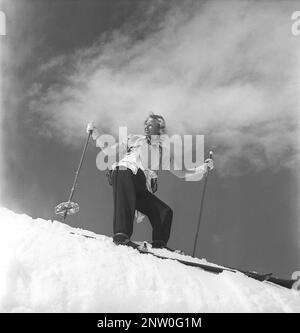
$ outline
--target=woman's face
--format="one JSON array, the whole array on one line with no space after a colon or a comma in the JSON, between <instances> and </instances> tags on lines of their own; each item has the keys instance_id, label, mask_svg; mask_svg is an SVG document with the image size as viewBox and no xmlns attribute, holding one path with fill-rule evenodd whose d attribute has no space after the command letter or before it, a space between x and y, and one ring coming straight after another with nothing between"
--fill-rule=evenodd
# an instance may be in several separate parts
<instances>
[{"instance_id":1,"label":"woman's face","mask_svg":"<svg viewBox=\"0 0 300 333\"><path fill-rule=\"evenodd\" d=\"M145 124L144 130L145 130L146 135L150 135L148 136L155 135L160 135L161 133L161 129L159 121L153 118L149 118Z\"/></svg>"}]
</instances>

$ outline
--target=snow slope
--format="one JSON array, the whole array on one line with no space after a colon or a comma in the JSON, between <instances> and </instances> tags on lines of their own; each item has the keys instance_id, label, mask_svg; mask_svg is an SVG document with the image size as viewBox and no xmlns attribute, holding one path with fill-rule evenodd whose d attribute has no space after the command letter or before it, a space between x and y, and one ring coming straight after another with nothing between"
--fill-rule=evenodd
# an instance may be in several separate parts
<instances>
[{"instance_id":1,"label":"snow slope","mask_svg":"<svg viewBox=\"0 0 300 333\"><path fill-rule=\"evenodd\" d=\"M300 296L299 292L256 281L239 273L224 272L218 275L203 271L198 268L188 267L174 261L157 259L152 256L139 254L136 250L122 246L115 246L109 237L98 235L96 240L70 234L70 231L94 235L79 229L74 229L65 224L38 219L34 220L28 216L14 213L5 208L0 208L0 312L7 312L300 312Z\"/></svg>"}]
</instances>

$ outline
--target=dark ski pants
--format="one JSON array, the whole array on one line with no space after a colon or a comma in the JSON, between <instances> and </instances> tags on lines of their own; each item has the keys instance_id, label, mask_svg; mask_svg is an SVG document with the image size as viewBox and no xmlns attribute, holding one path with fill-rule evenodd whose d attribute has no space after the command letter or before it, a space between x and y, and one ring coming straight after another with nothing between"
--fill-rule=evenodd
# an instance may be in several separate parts
<instances>
[{"instance_id":1,"label":"dark ski pants","mask_svg":"<svg viewBox=\"0 0 300 333\"><path fill-rule=\"evenodd\" d=\"M146 179L143 172L140 168L135 176L130 169L123 167L121 168L117 167L112 174L112 180L114 203L114 212L113 223L114 241L118 240L123 237L124 241L131 238L133 231L134 214L136 209L146 215L149 219L152 226L152 239L153 243L165 246L169 239L171 228L173 213L171 208L152 193L147 190L146 183Z\"/></svg>"}]
</instances>

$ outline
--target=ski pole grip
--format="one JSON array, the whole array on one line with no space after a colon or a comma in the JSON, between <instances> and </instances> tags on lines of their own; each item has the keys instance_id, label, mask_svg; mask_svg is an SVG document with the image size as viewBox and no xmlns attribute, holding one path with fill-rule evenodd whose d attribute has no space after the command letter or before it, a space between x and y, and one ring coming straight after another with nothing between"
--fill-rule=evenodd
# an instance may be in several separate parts
<instances>
[{"instance_id":1,"label":"ski pole grip","mask_svg":"<svg viewBox=\"0 0 300 333\"><path fill-rule=\"evenodd\" d=\"M209 158L212 159L213 157L213 151L210 151L209 154Z\"/></svg>"},{"instance_id":2,"label":"ski pole grip","mask_svg":"<svg viewBox=\"0 0 300 333\"><path fill-rule=\"evenodd\" d=\"M88 123L87 127L87 131L86 132L91 135L92 135L93 132L95 127L94 126L93 122L92 121Z\"/></svg>"}]
</instances>

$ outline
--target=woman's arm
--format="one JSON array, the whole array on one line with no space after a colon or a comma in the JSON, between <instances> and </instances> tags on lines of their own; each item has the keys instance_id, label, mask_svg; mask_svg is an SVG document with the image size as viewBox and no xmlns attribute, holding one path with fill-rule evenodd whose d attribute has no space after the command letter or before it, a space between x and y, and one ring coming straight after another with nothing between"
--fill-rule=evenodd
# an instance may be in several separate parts
<instances>
[{"instance_id":1,"label":"woman's arm","mask_svg":"<svg viewBox=\"0 0 300 333\"><path fill-rule=\"evenodd\" d=\"M201 180L208 170L208 168L211 169L214 167L212 159L207 159L204 164L197 167L191 168L193 169L176 170L174 169L179 169L176 165L175 160L174 162L174 158L173 154L170 158L171 162L171 166L170 171L171 172L176 176L180 178L185 178L186 180L193 181L197 181Z\"/></svg>"},{"instance_id":2,"label":"woman's arm","mask_svg":"<svg viewBox=\"0 0 300 333\"><path fill-rule=\"evenodd\" d=\"M119 142L115 142L115 140L109 135L101 135L100 137L100 134L98 130L93 124L94 123L89 123L87 127L87 132L92 131L92 137L96 144L96 147L99 147L104 154L108 156L118 156L120 159L126 154L127 150L128 138L129 140L130 134L126 139Z\"/></svg>"}]
</instances>

